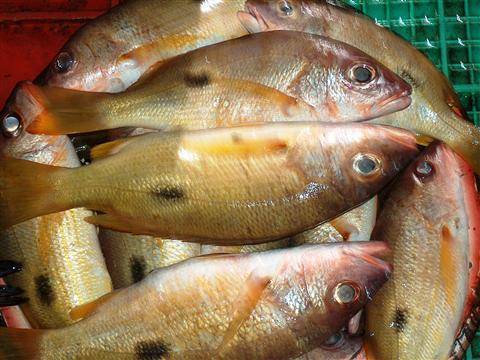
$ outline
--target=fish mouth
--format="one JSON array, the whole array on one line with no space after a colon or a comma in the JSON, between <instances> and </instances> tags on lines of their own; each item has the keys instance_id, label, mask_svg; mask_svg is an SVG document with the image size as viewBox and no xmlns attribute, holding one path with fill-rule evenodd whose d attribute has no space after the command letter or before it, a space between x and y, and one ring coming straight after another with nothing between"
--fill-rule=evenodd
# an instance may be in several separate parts
<instances>
[{"instance_id":1,"label":"fish mouth","mask_svg":"<svg viewBox=\"0 0 480 360\"><path fill-rule=\"evenodd\" d=\"M405 92L391 96L372 106L371 111L373 113L375 113L375 117L379 117L393 113L403 110L407 108L411 105L412 101L411 94L409 91L405 91Z\"/></svg>"},{"instance_id":2,"label":"fish mouth","mask_svg":"<svg viewBox=\"0 0 480 360\"><path fill-rule=\"evenodd\" d=\"M244 27L251 33L256 33L263 32L269 30L269 27L267 23L260 13L255 8L248 4L245 4L245 10L237 12L237 16Z\"/></svg>"}]
</instances>

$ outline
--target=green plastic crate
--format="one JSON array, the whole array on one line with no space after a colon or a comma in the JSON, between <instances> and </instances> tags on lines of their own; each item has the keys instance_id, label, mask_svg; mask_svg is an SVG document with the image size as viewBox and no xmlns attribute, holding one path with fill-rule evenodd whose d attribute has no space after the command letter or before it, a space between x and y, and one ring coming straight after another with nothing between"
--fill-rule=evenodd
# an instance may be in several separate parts
<instances>
[{"instance_id":1,"label":"green plastic crate","mask_svg":"<svg viewBox=\"0 0 480 360\"><path fill-rule=\"evenodd\" d=\"M381 25L389 28L410 42L425 53L443 72L453 84L470 118L476 125L480 126L480 0L344 0L350 5L364 12ZM480 360L480 350L478 354Z\"/></svg>"},{"instance_id":2,"label":"green plastic crate","mask_svg":"<svg viewBox=\"0 0 480 360\"><path fill-rule=\"evenodd\" d=\"M475 125L480 126L480 0L346 0L347 3L368 15L381 25L389 28L407 40L428 55L432 62L440 68L453 84L461 99L463 105ZM480 332L478 332L465 356L466 360L480 360Z\"/></svg>"}]
</instances>

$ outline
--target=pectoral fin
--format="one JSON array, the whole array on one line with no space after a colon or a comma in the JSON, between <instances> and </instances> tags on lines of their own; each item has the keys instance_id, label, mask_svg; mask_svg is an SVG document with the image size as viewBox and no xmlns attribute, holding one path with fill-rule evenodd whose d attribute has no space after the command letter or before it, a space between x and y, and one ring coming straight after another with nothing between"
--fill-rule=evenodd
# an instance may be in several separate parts
<instances>
[{"instance_id":1,"label":"pectoral fin","mask_svg":"<svg viewBox=\"0 0 480 360\"><path fill-rule=\"evenodd\" d=\"M232 319L220 345L217 349L217 354L221 354L232 340L242 325L251 315L259 301L265 289L271 281L271 277L267 275L263 276L252 272L247 279L243 289L237 298L237 299L233 305L232 312Z\"/></svg>"},{"instance_id":2,"label":"pectoral fin","mask_svg":"<svg viewBox=\"0 0 480 360\"><path fill-rule=\"evenodd\" d=\"M114 155L118 153L126 146L132 142L136 140L137 137L143 135L133 136L134 137L123 138L105 143L96 146L91 150L90 155L93 160L94 160Z\"/></svg>"}]
</instances>

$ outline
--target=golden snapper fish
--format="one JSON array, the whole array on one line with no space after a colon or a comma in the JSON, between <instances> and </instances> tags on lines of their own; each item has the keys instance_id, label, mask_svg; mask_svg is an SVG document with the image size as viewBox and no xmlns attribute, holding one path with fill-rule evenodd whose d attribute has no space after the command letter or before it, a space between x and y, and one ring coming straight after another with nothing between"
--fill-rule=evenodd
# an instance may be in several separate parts
<instances>
[{"instance_id":1,"label":"golden snapper fish","mask_svg":"<svg viewBox=\"0 0 480 360\"><path fill-rule=\"evenodd\" d=\"M458 156L443 144L436 144L429 147L403 174L393 186L380 214L372 239L384 239L392 249L391 257L394 269L392 278L367 307L367 321L366 338L368 359L395 360L448 359L457 334L472 310L472 300L478 287L479 251L480 244L479 205L473 170Z\"/></svg>"},{"instance_id":2,"label":"golden snapper fish","mask_svg":"<svg viewBox=\"0 0 480 360\"><path fill-rule=\"evenodd\" d=\"M327 221L367 200L382 189L418 153L414 135L404 130L380 126L352 123L334 124L311 122L307 123L284 123L182 132L153 133L104 144L93 150L93 157L99 159L91 165L77 169L54 167L9 158L3 159L0 171L0 229L37 216L84 206L104 213L86 219L90 223L120 231L222 245L254 244L288 237Z\"/></svg>"},{"instance_id":3,"label":"golden snapper fish","mask_svg":"<svg viewBox=\"0 0 480 360\"><path fill-rule=\"evenodd\" d=\"M243 7L245 0L219 0L181 1L146 0L125 1L108 12L83 26L67 43L37 81L42 84L78 90L102 92L119 92L125 90L132 84L153 64L203 46L242 36L247 33L236 17L236 12Z\"/></svg>"},{"instance_id":4,"label":"golden snapper fish","mask_svg":"<svg viewBox=\"0 0 480 360\"><path fill-rule=\"evenodd\" d=\"M237 125L241 123L261 122L318 120L333 122L365 120L403 109L410 104L411 87L399 77L367 55L345 44L315 35L287 31L256 34L199 49L178 57L151 69L139 82L121 94L98 94L48 87L39 87L29 83L21 83L19 99L23 96L31 106L12 110L22 118L36 119L26 130L37 134L63 134L85 132L129 126L157 129L181 128L186 129L198 129Z\"/></svg>"},{"instance_id":5,"label":"golden snapper fish","mask_svg":"<svg viewBox=\"0 0 480 360\"><path fill-rule=\"evenodd\" d=\"M36 218L0 231L0 241L2 245L0 260L14 260L23 264L23 272L6 277L7 284L24 289L24 295L29 301L21 306L31 324L49 328L63 326L73 323L68 314L73 308L92 301L112 291L112 286L99 245L95 227L82 220L94 214L90 211L78 208L64 212ZM22 131L22 126L28 126L29 122L19 123L16 118L7 116L0 124L0 157L7 156L52 165L67 167L75 167L81 165L67 136L56 137L34 136ZM0 162L0 172L4 172L6 168L2 158ZM20 193L24 190L18 187L15 191ZM38 178L38 174L32 174L32 178ZM17 103L20 108L26 104ZM37 197L36 193L31 196Z\"/></svg>"},{"instance_id":6,"label":"golden snapper fish","mask_svg":"<svg viewBox=\"0 0 480 360\"><path fill-rule=\"evenodd\" d=\"M404 111L377 120L383 124L401 127L443 141L466 159L478 174L480 171L480 130L472 124L468 122L457 96L446 78L427 57L409 43L387 29L380 26L364 15L342 5L341 1L315 0L247 0L246 11L238 13L239 18L246 28L252 32L278 30L293 30L322 35L347 43L374 57L381 63L409 82L413 89L412 96L412 104Z\"/></svg>"},{"instance_id":7,"label":"golden snapper fish","mask_svg":"<svg viewBox=\"0 0 480 360\"><path fill-rule=\"evenodd\" d=\"M0 351L5 359L78 359L83 358L112 359L122 358L129 359L163 358L168 359L242 359L246 358L265 359L288 359L297 357L327 341L345 325L349 318L367 303L388 278L391 271L390 265L381 260L388 248L384 242L358 243L314 245L249 254L221 255L208 255L187 260L178 264L152 272L142 282L114 293L98 302L84 320L63 329L46 331L40 330L0 329Z\"/></svg>"}]
</instances>

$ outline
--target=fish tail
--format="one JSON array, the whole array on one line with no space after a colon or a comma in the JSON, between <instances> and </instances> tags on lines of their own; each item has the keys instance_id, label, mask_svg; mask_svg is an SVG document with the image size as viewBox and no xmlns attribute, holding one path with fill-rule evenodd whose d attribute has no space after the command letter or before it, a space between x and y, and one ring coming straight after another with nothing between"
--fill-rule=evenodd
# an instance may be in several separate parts
<instances>
[{"instance_id":1,"label":"fish tail","mask_svg":"<svg viewBox=\"0 0 480 360\"><path fill-rule=\"evenodd\" d=\"M67 189L62 189L63 183L62 174L73 170L18 159L1 157L0 160L0 230L5 229L19 223L36 217L66 210L70 207L62 201L66 196Z\"/></svg>"},{"instance_id":2,"label":"fish tail","mask_svg":"<svg viewBox=\"0 0 480 360\"><path fill-rule=\"evenodd\" d=\"M17 98L21 97L23 102L28 102L29 106L26 108L19 108L21 117L25 123L31 122L27 127L28 132L34 134L57 135L80 133L106 129L110 128L107 123L108 117L102 117L103 100L108 99L111 94L103 94L51 87L46 86L44 87L37 86L29 82L23 82L18 87Z\"/></svg>"},{"instance_id":3,"label":"fish tail","mask_svg":"<svg viewBox=\"0 0 480 360\"><path fill-rule=\"evenodd\" d=\"M0 328L0 358L6 360L10 359L15 360L21 360L40 359L40 341L47 331L45 330L22 329L6 328Z\"/></svg>"}]
</instances>

